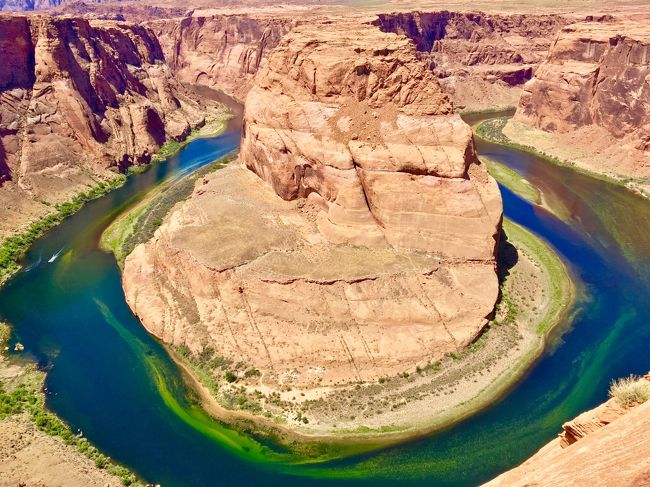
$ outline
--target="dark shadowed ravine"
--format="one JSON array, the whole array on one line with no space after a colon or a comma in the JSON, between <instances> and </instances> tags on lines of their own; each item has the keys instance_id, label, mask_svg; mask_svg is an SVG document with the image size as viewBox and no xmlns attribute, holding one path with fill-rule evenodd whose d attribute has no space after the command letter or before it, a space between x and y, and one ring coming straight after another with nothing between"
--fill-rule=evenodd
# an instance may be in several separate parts
<instances>
[{"instance_id":1,"label":"dark shadowed ravine","mask_svg":"<svg viewBox=\"0 0 650 487\"><path fill-rule=\"evenodd\" d=\"M235 485L241 486L338 485L431 485L452 486L476 485L523 461L558 433L562 423L605 399L609 381L616 376L646 373L650 320L650 203L620 187L551 164L520 151L478 141L478 150L522 174L528 181L565 207L565 222L502 188L506 216L544 238L561 254L581 284L582 293L570 320L553 334L546 353L515 388L493 406L442 433L375 452L327 462L306 462L281 448L234 431L208 418L188 397L179 372L159 342L146 333L126 304L115 259L97 248L100 235L113 218L165 178L177 178L237 148L240 136L237 118L220 137L196 140L175 156L144 173L129 178L125 186L89 204L33 246L24 259L24 269L0 290L0 317L13 325L12 341L24 343L26 353L47 369L47 405L113 459L133 469L145 480L165 487Z\"/></svg>"}]
</instances>

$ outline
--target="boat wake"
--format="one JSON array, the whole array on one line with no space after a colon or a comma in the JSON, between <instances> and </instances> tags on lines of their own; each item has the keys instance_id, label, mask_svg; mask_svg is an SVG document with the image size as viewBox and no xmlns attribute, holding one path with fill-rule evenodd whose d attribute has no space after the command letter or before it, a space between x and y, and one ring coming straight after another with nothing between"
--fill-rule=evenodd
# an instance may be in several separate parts
<instances>
[{"instance_id":1,"label":"boat wake","mask_svg":"<svg viewBox=\"0 0 650 487\"><path fill-rule=\"evenodd\" d=\"M41 255L39 255L38 260L35 262L34 262L28 266L23 269L23 272L28 272L39 265L42 261Z\"/></svg>"},{"instance_id":2,"label":"boat wake","mask_svg":"<svg viewBox=\"0 0 650 487\"><path fill-rule=\"evenodd\" d=\"M52 256L48 261L48 263L51 263L55 261L60 255L64 249L65 248L62 248Z\"/></svg>"}]
</instances>

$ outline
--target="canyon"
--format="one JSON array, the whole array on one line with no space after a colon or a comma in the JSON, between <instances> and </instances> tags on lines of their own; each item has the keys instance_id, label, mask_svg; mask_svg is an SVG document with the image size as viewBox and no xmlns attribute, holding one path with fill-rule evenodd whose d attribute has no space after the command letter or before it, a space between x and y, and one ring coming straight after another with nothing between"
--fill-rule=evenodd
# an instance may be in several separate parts
<instances>
[{"instance_id":1,"label":"canyon","mask_svg":"<svg viewBox=\"0 0 650 487\"><path fill-rule=\"evenodd\" d=\"M187 17L180 19L154 21L148 24L155 33L159 41L167 63L177 79L187 83L204 85L222 90L244 100L252 79L272 49L279 43L281 38L293 27L295 20L289 16L215 15L208 17Z\"/></svg>"},{"instance_id":2,"label":"canyon","mask_svg":"<svg viewBox=\"0 0 650 487\"><path fill-rule=\"evenodd\" d=\"M3 16L2 44L10 55L0 88L0 201L8 216L0 225L0 236L7 237L28 227L31 222L53 211L53 207L137 164L146 163L164 142L184 139L191 129L206 123L201 113L219 112L219 105L194 92L190 85L198 84L216 88L244 100L256 72L263 66L270 52L295 25L326 18L316 10L209 15L184 11L178 7L154 7L147 4L64 3L49 16ZM431 70L457 111L514 104L524 82L530 77L554 33L569 21L560 15L521 16L471 13L440 12L369 15L351 14L360 23L373 23L386 32L405 33L416 45L416 55ZM91 45L89 38L100 38L99 45Z\"/></svg>"},{"instance_id":3,"label":"canyon","mask_svg":"<svg viewBox=\"0 0 650 487\"><path fill-rule=\"evenodd\" d=\"M214 112L223 117L223 105L197 95L177 81L164 61L163 52L153 32L145 27L108 22L95 23L82 19L58 19L43 17L0 16L0 47L4 54L5 68L0 74L0 203L3 209L0 235L8 236L37 218L53 211L53 207L99 183L111 179L131 166L148 162L159 147L169 140L182 140L195 128L205 123L207 114Z\"/></svg>"},{"instance_id":4,"label":"canyon","mask_svg":"<svg viewBox=\"0 0 650 487\"><path fill-rule=\"evenodd\" d=\"M647 190L647 179L650 175L650 40L647 28L648 16L639 15L634 17L620 17L604 16L593 21L575 23L562 28L552 45L546 59L537 70L533 79L526 84L513 119L504 129L504 134L513 141L525 145L534 145L548 154L587 170L625 180L633 179L637 186Z\"/></svg>"},{"instance_id":5,"label":"canyon","mask_svg":"<svg viewBox=\"0 0 650 487\"><path fill-rule=\"evenodd\" d=\"M374 24L386 32L392 32L408 36L416 46L420 58L426 61L438 78L443 89L451 98L457 110L471 111L512 107L517 105L524 83L531 79L534 71L545 58L552 41L557 33L563 26L576 20L577 15L537 14L501 14L477 12L440 12L402 12L390 14L379 14Z\"/></svg>"}]
</instances>

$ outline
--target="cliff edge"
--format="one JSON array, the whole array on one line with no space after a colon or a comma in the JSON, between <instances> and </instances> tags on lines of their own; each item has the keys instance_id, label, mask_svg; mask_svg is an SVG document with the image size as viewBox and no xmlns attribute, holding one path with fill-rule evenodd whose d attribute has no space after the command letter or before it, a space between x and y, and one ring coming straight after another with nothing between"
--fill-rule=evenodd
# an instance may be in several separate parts
<instances>
[{"instance_id":1,"label":"cliff edge","mask_svg":"<svg viewBox=\"0 0 650 487\"><path fill-rule=\"evenodd\" d=\"M646 402L641 404L637 402L623 403L616 397L564 424L560 435L519 466L501 475L483 486L488 487L523 486L533 487L578 486L597 486L644 487L650 485L650 404L647 400L647 395L650 391L649 376L645 376L638 387L646 389Z\"/></svg>"}]
</instances>

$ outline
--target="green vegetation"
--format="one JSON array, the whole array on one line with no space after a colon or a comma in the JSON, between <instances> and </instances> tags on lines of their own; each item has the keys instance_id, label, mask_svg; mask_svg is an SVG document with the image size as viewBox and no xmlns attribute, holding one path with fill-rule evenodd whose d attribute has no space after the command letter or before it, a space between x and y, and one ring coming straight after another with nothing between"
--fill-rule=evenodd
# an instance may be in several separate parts
<instances>
[{"instance_id":1,"label":"green vegetation","mask_svg":"<svg viewBox=\"0 0 650 487\"><path fill-rule=\"evenodd\" d=\"M573 301L575 292L572 280L564 264L557 254L542 240L529 231L509 220L504 218L503 229L509 240L516 242L518 246L523 247L535 256L536 260L548 274L549 296L549 307L543 319L538 323L536 331L538 336L543 336L560 321L567 309Z\"/></svg>"},{"instance_id":2,"label":"green vegetation","mask_svg":"<svg viewBox=\"0 0 650 487\"><path fill-rule=\"evenodd\" d=\"M163 160L174 155L180 151L188 143L184 141L169 140L162 146L159 149L154 156L152 160Z\"/></svg>"},{"instance_id":3,"label":"green vegetation","mask_svg":"<svg viewBox=\"0 0 650 487\"><path fill-rule=\"evenodd\" d=\"M259 377L261 376L261 372L257 369L255 368L251 368L247 370L246 370L244 374L244 377L247 378L255 377Z\"/></svg>"},{"instance_id":4,"label":"green vegetation","mask_svg":"<svg viewBox=\"0 0 650 487\"><path fill-rule=\"evenodd\" d=\"M155 231L161 224L167 214L175 204L188 198L192 193L196 181L211 172L222 167L236 158L238 153L234 152L189 174L176 181L162 184L154 190L143 200L116 219L104 232L100 241L100 246L103 250L114 253L119 266L122 266L126 257L130 254L137 245L145 242L152 238Z\"/></svg>"},{"instance_id":5,"label":"green vegetation","mask_svg":"<svg viewBox=\"0 0 650 487\"><path fill-rule=\"evenodd\" d=\"M0 321L0 353L2 353L4 349L5 345L9 338L10 330L8 324L5 323Z\"/></svg>"},{"instance_id":6,"label":"green vegetation","mask_svg":"<svg viewBox=\"0 0 650 487\"><path fill-rule=\"evenodd\" d=\"M614 380L611 383L609 391L609 396L612 398L616 398L623 406L630 406L644 403L650 399L650 381L632 374L631 376Z\"/></svg>"},{"instance_id":7,"label":"green vegetation","mask_svg":"<svg viewBox=\"0 0 650 487\"><path fill-rule=\"evenodd\" d=\"M207 387L212 395L216 397L219 391L219 382L214 374L216 369L224 369L231 365L232 361L222 356L217 356L211 347L207 347L199 354L193 354L186 345L175 347L172 349L188 364L202 384Z\"/></svg>"},{"instance_id":8,"label":"green vegetation","mask_svg":"<svg viewBox=\"0 0 650 487\"><path fill-rule=\"evenodd\" d=\"M131 235L140 217L148 209L145 204L134 209L113 222L109 228L102 234L102 238L100 242L100 247L104 250L113 252L117 261L121 266L128 253L124 253L124 248L123 244ZM158 225L154 225L156 229Z\"/></svg>"},{"instance_id":9,"label":"green vegetation","mask_svg":"<svg viewBox=\"0 0 650 487\"><path fill-rule=\"evenodd\" d=\"M476 127L476 134L481 138L487 141L503 145L513 146L513 143L503 134L502 130L511 117L507 116L503 116L483 121Z\"/></svg>"},{"instance_id":10,"label":"green vegetation","mask_svg":"<svg viewBox=\"0 0 650 487\"><path fill-rule=\"evenodd\" d=\"M215 115L206 117L206 122L202 127L193 129L187 137L180 141L174 140L169 140L162 146L159 149L153 157L152 162L166 159L178 153L181 149L194 140L201 138L215 137L221 134L226 129L226 120L230 117L226 118L221 112Z\"/></svg>"},{"instance_id":11,"label":"green vegetation","mask_svg":"<svg viewBox=\"0 0 650 487\"><path fill-rule=\"evenodd\" d=\"M541 205L541 195L540 191L523 178L520 174L495 160L488 157L481 157L481 159L486 165L490 174L501 184L524 199L534 204Z\"/></svg>"},{"instance_id":12,"label":"green vegetation","mask_svg":"<svg viewBox=\"0 0 650 487\"><path fill-rule=\"evenodd\" d=\"M123 185L126 180L126 175L120 175L109 181L99 183L86 192L80 194L68 201L55 206L55 212L41 218L35 222L25 231L19 234L5 239L0 246L0 286L4 283L10 276L19 270L18 262L24 255L29 247L38 239L65 219L79 210L87 202L100 197Z\"/></svg>"},{"instance_id":13,"label":"green vegetation","mask_svg":"<svg viewBox=\"0 0 650 487\"><path fill-rule=\"evenodd\" d=\"M30 370L24 373L19 379L19 383L13 386L10 390L5 389L6 385L0 382L0 421L10 416L22 414L27 414L38 429L51 436L60 438L65 444L76 447L79 452L94 462L96 467L100 469L105 469L111 474L119 478L124 486L144 487L144 483L138 480L135 474L126 468L112 462L110 458L100 452L87 439L73 433L68 426L54 415L46 410L44 402L44 397L40 390L44 378L43 374L34 370Z\"/></svg>"}]
</instances>

